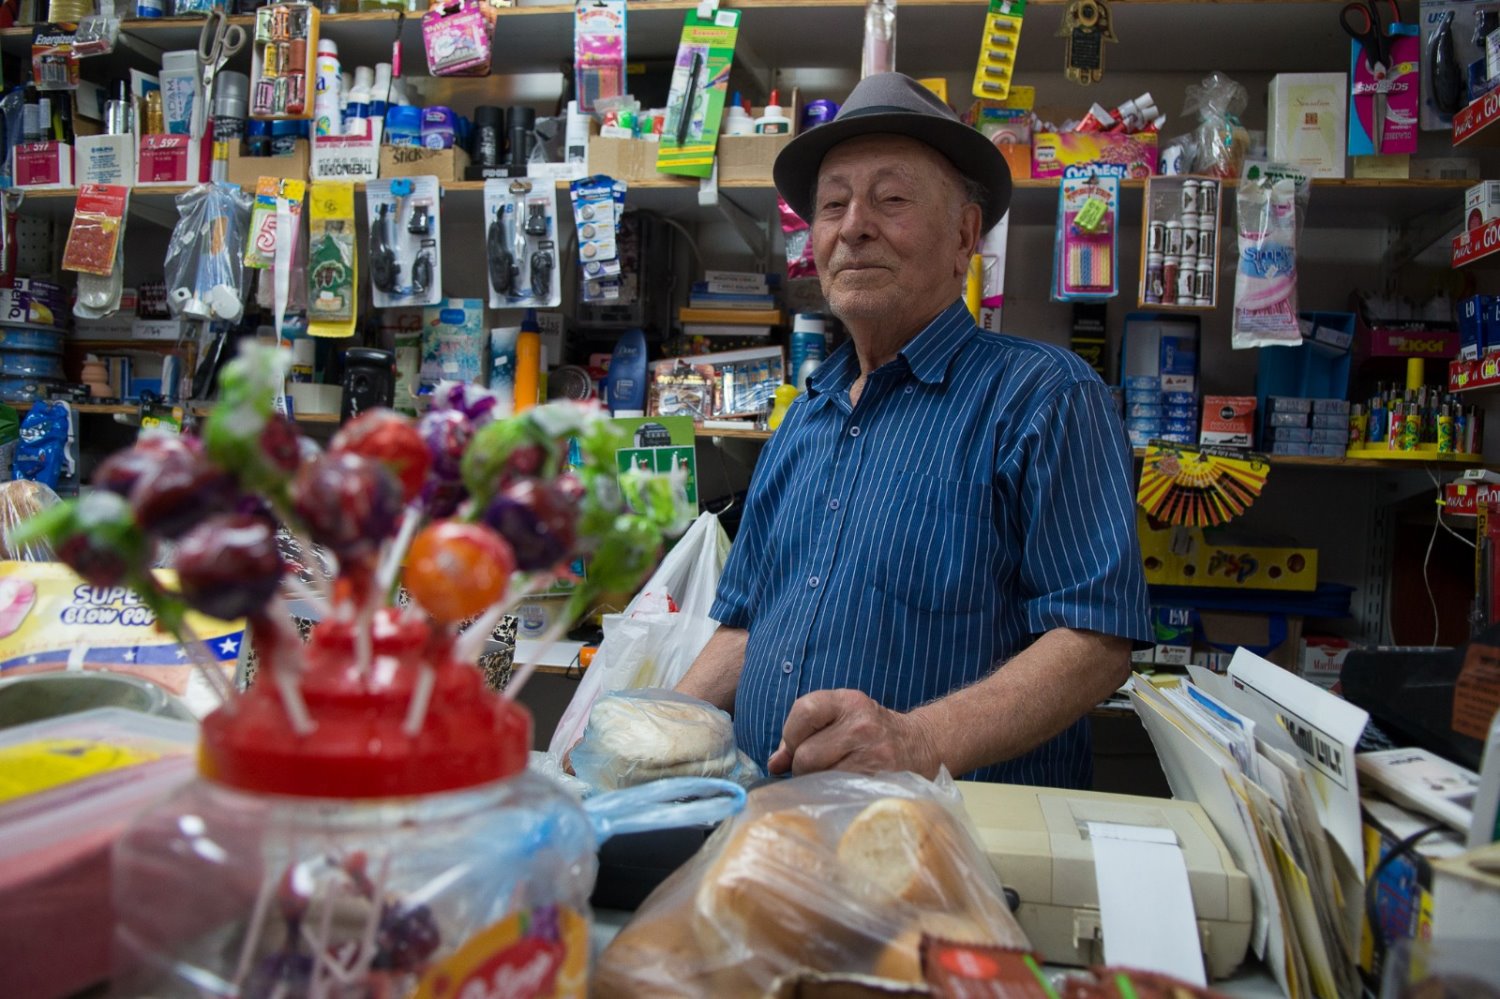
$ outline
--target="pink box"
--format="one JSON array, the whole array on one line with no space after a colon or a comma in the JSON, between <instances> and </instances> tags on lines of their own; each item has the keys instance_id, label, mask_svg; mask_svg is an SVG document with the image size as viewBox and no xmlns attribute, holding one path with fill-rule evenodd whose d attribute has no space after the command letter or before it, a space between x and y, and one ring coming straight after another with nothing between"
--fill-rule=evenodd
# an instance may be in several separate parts
<instances>
[{"instance_id":1,"label":"pink box","mask_svg":"<svg viewBox=\"0 0 1500 999\"><path fill-rule=\"evenodd\" d=\"M170 134L166 135L144 135L140 140L138 163L138 183L196 183L207 177L205 154L211 153L212 143L196 141L185 135Z\"/></svg>"},{"instance_id":2,"label":"pink box","mask_svg":"<svg viewBox=\"0 0 1500 999\"><path fill-rule=\"evenodd\" d=\"M57 142L21 143L14 150L14 172L15 183L18 187L51 185L71 186L73 182L73 149L71 145Z\"/></svg>"},{"instance_id":3,"label":"pink box","mask_svg":"<svg viewBox=\"0 0 1500 999\"><path fill-rule=\"evenodd\" d=\"M1137 179L1155 175L1158 163L1158 135L1153 130L1134 134L1091 132L1039 132L1032 136L1032 176L1036 178L1062 177L1066 166L1096 163L1123 167L1123 177Z\"/></svg>"}]
</instances>

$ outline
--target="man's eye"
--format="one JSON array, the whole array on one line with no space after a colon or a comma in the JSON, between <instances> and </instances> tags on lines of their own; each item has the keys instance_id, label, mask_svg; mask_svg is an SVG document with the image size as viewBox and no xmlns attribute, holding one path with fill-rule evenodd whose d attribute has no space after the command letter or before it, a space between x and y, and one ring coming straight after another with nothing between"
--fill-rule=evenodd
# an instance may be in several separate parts
<instances>
[{"instance_id":1,"label":"man's eye","mask_svg":"<svg viewBox=\"0 0 1500 999\"><path fill-rule=\"evenodd\" d=\"M844 201L830 201L824 202L820 208L820 211L838 210L844 208Z\"/></svg>"}]
</instances>

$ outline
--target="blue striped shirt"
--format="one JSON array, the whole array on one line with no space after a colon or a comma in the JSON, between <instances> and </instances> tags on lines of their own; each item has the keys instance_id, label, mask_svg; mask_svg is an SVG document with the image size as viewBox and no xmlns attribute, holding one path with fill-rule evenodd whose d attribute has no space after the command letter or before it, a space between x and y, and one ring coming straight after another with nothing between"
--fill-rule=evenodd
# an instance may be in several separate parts
<instances>
[{"instance_id":1,"label":"blue striped shirt","mask_svg":"<svg viewBox=\"0 0 1500 999\"><path fill-rule=\"evenodd\" d=\"M860 370L851 343L839 348L815 373L758 460L739 532L710 612L718 622L750 632L733 714L739 747L763 766L777 746L786 716L797 697L819 689L855 688L892 710L907 711L981 679L1048 630L1065 626L1142 640L1148 638L1147 595L1135 532L1130 451L1107 389L1080 357L1050 345L979 330L960 300L935 318L887 364L870 374L856 407L847 395ZM1078 787L1092 782L1091 742L1086 717L1046 744L1018 758L967 774L974 779Z\"/></svg>"}]
</instances>

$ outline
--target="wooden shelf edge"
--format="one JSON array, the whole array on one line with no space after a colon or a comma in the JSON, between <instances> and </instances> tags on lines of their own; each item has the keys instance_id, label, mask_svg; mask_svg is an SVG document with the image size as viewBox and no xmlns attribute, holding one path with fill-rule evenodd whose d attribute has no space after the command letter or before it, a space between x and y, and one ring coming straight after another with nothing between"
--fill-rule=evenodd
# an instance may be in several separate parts
<instances>
[{"instance_id":1,"label":"wooden shelf edge","mask_svg":"<svg viewBox=\"0 0 1500 999\"><path fill-rule=\"evenodd\" d=\"M1409 471L1426 469L1455 471L1460 469L1485 467L1484 462L1476 462L1467 457L1444 458L1382 459L1356 457L1334 458L1286 455L1265 455L1272 466L1321 468L1333 470L1366 470ZM1136 448L1133 454L1137 460L1144 458L1146 449Z\"/></svg>"},{"instance_id":2,"label":"wooden shelf edge","mask_svg":"<svg viewBox=\"0 0 1500 999\"><path fill-rule=\"evenodd\" d=\"M699 439L724 438L758 440L765 441L770 439L774 431L748 427L728 429L722 428L706 428L700 425L695 425L695 436Z\"/></svg>"}]
</instances>

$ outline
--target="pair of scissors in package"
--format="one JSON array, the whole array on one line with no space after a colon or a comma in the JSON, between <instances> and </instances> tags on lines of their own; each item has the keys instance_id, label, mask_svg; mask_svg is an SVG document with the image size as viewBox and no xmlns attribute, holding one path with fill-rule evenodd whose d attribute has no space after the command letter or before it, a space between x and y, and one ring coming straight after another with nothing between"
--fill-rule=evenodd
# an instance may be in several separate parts
<instances>
[{"instance_id":1,"label":"pair of scissors in package","mask_svg":"<svg viewBox=\"0 0 1500 999\"><path fill-rule=\"evenodd\" d=\"M1400 22L1400 12L1396 0L1360 0L1345 5L1341 10L1340 21L1343 30L1361 47L1365 65L1377 88L1372 95L1372 120L1370 130L1374 152L1379 154L1385 128L1388 94L1380 88L1391 71L1392 27Z\"/></svg>"},{"instance_id":2,"label":"pair of scissors in package","mask_svg":"<svg viewBox=\"0 0 1500 999\"><path fill-rule=\"evenodd\" d=\"M199 38L197 56L200 77L199 96L202 100L194 100L190 133L196 138L201 138L204 133L212 99L212 89L215 76L233 56L243 50L249 38L243 27L228 23L222 8L216 7L209 10Z\"/></svg>"}]
</instances>

